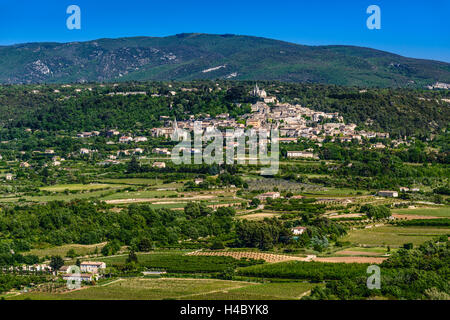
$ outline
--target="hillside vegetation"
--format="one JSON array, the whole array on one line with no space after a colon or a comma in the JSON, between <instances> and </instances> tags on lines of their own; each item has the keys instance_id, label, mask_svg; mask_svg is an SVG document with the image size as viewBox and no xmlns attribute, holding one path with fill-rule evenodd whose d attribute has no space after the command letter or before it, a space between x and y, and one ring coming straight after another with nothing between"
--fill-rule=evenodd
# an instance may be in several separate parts
<instances>
[{"instance_id":1,"label":"hillside vegetation","mask_svg":"<svg viewBox=\"0 0 450 320\"><path fill-rule=\"evenodd\" d=\"M59 43L31 43L0 47L0 83L52 83L129 80L184 80L207 79L270 80L378 87L421 87L437 82L450 83L450 64L436 61L413 59L373 49L350 46L306 46L270 39L239 35L180 34L166 37L142 37L111 39L102 39L85 42Z\"/></svg>"}]
</instances>

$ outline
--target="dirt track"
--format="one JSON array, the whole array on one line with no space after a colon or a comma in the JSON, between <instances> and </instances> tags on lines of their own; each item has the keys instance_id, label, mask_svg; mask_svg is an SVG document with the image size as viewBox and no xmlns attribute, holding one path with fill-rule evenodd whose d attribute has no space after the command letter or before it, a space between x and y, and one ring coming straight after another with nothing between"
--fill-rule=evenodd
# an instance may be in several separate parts
<instances>
[{"instance_id":1,"label":"dirt track","mask_svg":"<svg viewBox=\"0 0 450 320\"><path fill-rule=\"evenodd\" d=\"M124 204L128 203L149 202L161 202L165 199L163 198L132 198L128 199L124 199L106 200L105 202L109 204ZM217 197L210 195L202 195L200 196L190 197L174 198L180 201L176 201L177 202L201 200L213 199ZM172 202L176 200L173 198L167 198L167 200Z\"/></svg>"},{"instance_id":2,"label":"dirt track","mask_svg":"<svg viewBox=\"0 0 450 320\"><path fill-rule=\"evenodd\" d=\"M404 219L408 220L421 219L438 219L441 217L429 216L414 215L402 214L392 214L393 217L397 219Z\"/></svg>"},{"instance_id":3,"label":"dirt track","mask_svg":"<svg viewBox=\"0 0 450 320\"><path fill-rule=\"evenodd\" d=\"M350 257L326 257L316 258L312 261L324 262L335 263L371 263L378 264L382 262L388 258L384 257L354 257L348 256Z\"/></svg>"},{"instance_id":4,"label":"dirt track","mask_svg":"<svg viewBox=\"0 0 450 320\"><path fill-rule=\"evenodd\" d=\"M335 252L336 255L340 255L355 256L380 256L381 254L382 253L372 252L357 251L347 250L343 250L341 251Z\"/></svg>"}]
</instances>

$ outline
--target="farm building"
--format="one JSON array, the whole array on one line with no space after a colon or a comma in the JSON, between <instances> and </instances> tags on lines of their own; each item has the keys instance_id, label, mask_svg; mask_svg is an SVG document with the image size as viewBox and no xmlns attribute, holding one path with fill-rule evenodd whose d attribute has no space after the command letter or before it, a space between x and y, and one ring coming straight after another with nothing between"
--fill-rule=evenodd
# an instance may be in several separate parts
<instances>
[{"instance_id":1,"label":"farm building","mask_svg":"<svg viewBox=\"0 0 450 320\"><path fill-rule=\"evenodd\" d=\"M154 162L152 166L152 167L157 168L165 168L166 166L165 162Z\"/></svg>"},{"instance_id":2,"label":"farm building","mask_svg":"<svg viewBox=\"0 0 450 320\"><path fill-rule=\"evenodd\" d=\"M82 282L90 282L94 280L95 279L94 275L90 274L67 274L63 275L63 280L67 281L67 280L71 281Z\"/></svg>"},{"instance_id":3,"label":"farm building","mask_svg":"<svg viewBox=\"0 0 450 320\"><path fill-rule=\"evenodd\" d=\"M379 191L378 194L379 196L384 197L398 197L398 192L396 191Z\"/></svg>"},{"instance_id":4,"label":"farm building","mask_svg":"<svg viewBox=\"0 0 450 320\"><path fill-rule=\"evenodd\" d=\"M306 230L306 227L303 227L299 226L297 227L291 228L292 233L295 235L299 235L303 234Z\"/></svg>"},{"instance_id":5,"label":"farm building","mask_svg":"<svg viewBox=\"0 0 450 320\"><path fill-rule=\"evenodd\" d=\"M100 269L104 269L106 268L106 264L104 262L100 262L84 261L86 262L81 262L80 267L81 271L84 272L94 273L98 273Z\"/></svg>"},{"instance_id":6,"label":"farm building","mask_svg":"<svg viewBox=\"0 0 450 320\"><path fill-rule=\"evenodd\" d=\"M274 199L280 198L280 193L278 192L268 192L257 196L258 199L261 200L265 200L269 198Z\"/></svg>"},{"instance_id":7,"label":"farm building","mask_svg":"<svg viewBox=\"0 0 450 320\"><path fill-rule=\"evenodd\" d=\"M315 156L313 152L297 151L287 151L287 157L290 158L317 158L317 156Z\"/></svg>"}]
</instances>

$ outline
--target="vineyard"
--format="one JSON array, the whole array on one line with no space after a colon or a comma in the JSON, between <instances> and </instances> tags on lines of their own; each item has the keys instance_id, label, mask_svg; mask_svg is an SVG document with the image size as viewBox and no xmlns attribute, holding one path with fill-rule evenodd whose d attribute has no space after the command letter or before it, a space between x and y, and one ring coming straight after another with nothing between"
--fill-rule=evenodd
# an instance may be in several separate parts
<instances>
[{"instance_id":1,"label":"vineyard","mask_svg":"<svg viewBox=\"0 0 450 320\"><path fill-rule=\"evenodd\" d=\"M246 276L262 278L275 278L298 279L307 279L312 281L335 280L347 279L365 275L368 264L356 263L329 263L311 262L292 261L288 262L253 266L239 269L238 274L242 276Z\"/></svg>"},{"instance_id":2,"label":"vineyard","mask_svg":"<svg viewBox=\"0 0 450 320\"><path fill-rule=\"evenodd\" d=\"M437 218L433 219L426 219L408 220L400 221L396 223L399 226L429 226L434 227L432 226L439 227L449 227L450 225L450 219L444 218Z\"/></svg>"},{"instance_id":3,"label":"vineyard","mask_svg":"<svg viewBox=\"0 0 450 320\"><path fill-rule=\"evenodd\" d=\"M138 263L140 266L149 270L162 270L171 273L212 273L223 272L231 268L250 266L260 262L249 259L238 260L232 257L224 256L215 256L211 257L207 256L198 256L174 254L147 254L147 255L138 255ZM120 266L125 261L117 261Z\"/></svg>"},{"instance_id":4,"label":"vineyard","mask_svg":"<svg viewBox=\"0 0 450 320\"><path fill-rule=\"evenodd\" d=\"M194 256L222 256L231 257L238 260L245 258L250 259L259 260L263 260L269 263L274 263L294 260L299 261L305 261L306 258L293 256L274 254L258 252L242 251L243 252L221 251L197 251L189 254L189 255Z\"/></svg>"}]
</instances>

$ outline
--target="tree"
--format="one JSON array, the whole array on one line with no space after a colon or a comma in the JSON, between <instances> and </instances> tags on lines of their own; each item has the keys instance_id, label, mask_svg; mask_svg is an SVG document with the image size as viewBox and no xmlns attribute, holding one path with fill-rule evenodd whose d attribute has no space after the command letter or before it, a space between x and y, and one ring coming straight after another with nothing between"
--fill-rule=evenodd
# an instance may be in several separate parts
<instances>
[{"instance_id":1,"label":"tree","mask_svg":"<svg viewBox=\"0 0 450 320\"><path fill-rule=\"evenodd\" d=\"M136 263L138 262L138 258L134 250L130 250L128 257L126 261L126 263Z\"/></svg>"},{"instance_id":2,"label":"tree","mask_svg":"<svg viewBox=\"0 0 450 320\"><path fill-rule=\"evenodd\" d=\"M67 251L66 256L67 257L72 258L72 259L78 256L77 255L77 254L74 249L71 249Z\"/></svg>"},{"instance_id":3,"label":"tree","mask_svg":"<svg viewBox=\"0 0 450 320\"><path fill-rule=\"evenodd\" d=\"M147 238L143 238L139 241L138 246L138 250L140 251L147 252L151 250L152 248L152 242Z\"/></svg>"},{"instance_id":4,"label":"tree","mask_svg":"<svg viewBox=\"0 0 450 320\"><path fill-rule=\"evenodd\" d=\"M49 264L53 271L57 271L64 265L64 261L62 257L58 255L59 256L52 256Z\"/></svg>"},{"instance_id":5,"label":"tree","mask_svg":"<svg viewBox=\"0 0 450 320\"><path fill-rule=\"evenodd\" d=\"M251 201L251 206L256 207L261 204L261 203L260 199L256 198L253 198Z\"/></svg>"},{"instance_id":6,"label":"tree","mask_svg":"<svg viewBox=\"0 0 450 320\"><path fill-rule=\"evenodd\" d=\"M129 173L136 173L140 172L141 167L135 156L132 156L132 157L129 163L128 162L127 171Z\"/></svg>"},{"instance_id":7,"label":"tree","mask_svg":"<svg viewBox=\"0 0 450 320\"><path fill-rule=\"evenodd\" d=\"M216 240L212 243L212 244L210 248L212 249L210 250L217 250L224 249L225 247L222 241Z\"/></svg>"}]
</instances>

